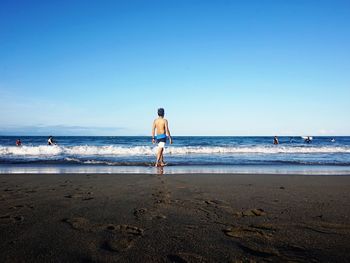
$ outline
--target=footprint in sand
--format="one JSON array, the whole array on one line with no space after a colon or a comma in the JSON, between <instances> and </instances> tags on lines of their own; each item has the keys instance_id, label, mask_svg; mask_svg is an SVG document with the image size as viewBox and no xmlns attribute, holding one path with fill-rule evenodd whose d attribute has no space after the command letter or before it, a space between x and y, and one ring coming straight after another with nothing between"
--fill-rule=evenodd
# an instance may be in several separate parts
<instances>
[{"instance_id":1,"label":"footprint in sand","mask_svg":"<svg viewBox=\"0 0 350 263\"><path fill-rule=\"evenodd\" d=\"M86 218L80 217L77 217L73 218L66 218L61 221L67 223L74 229L77 230L91 231L92 229L90 223Z\"/></svg>"},{"instance_id":2,"label":"footprint in sand","mask_svg":"<svg viewBox=\"0 0 350 263\"><path fill-rule=\"evenodd\" d=\"M221 200L217 200L213 199L215 200L205 200L204 203L208 205L206 206L211 206L216 208L224 210L228 212L232 212L232 209L229 204Z\"/></svg>"},{"instance_id":3,"label":"footprint in sand","mask_svg":"<svg viewBox=\"0 0 350 263\"><path fill-rule=\"evenodd\" d=\"M115 234L111 238L107 240L102 244L102 248L108 250L112 252L122 252L127 250L132 247L137 240L138 239L143 236L144 230L135 226L127 225L109 225L104 228L110 233Z\"/></svg>"},{"instance_id":4,"label":"footprint in sand","mask_svg":"<svg viewBox=\"0 0 350 263\"><path fill-rule=\"evenodd\" d=\"M224 229L223 231L227 236L237 238L255 237L270 238L276 230L277 229L273 226L268 224L263 224L259 225L241 226L234 226Z\"/></svg>"},{"instance_id":5,"label":"footprint in sand","mask_svg":"<svg viewBox=\"0 0 350 263\"><path fill-rule=\"evenodd\" d=\"M148 212L148 209L146 208L138 208L140 209L135 209L133 213L136 218L139 219L143 216Z\"/></svg>"},{"instance_id":6,"label":"footprint in sand","mask_svg":"<svg viewBox=\"0 0 350 263\"><path fill-rule=\"evenodd\" d=\"M63 196L66 198L74 199L75 198L82 198L83 202L84 201L95 199L92 196L93 193L91 192L79 192L81 193L70 194Z\"/></svg>"},{"instance_id":7,"label":"footprint in sand","mask_svg":"<svg viewBox=\"0 0 350 263\"><path fill-rule=\"evenodd\" d=\"M140 220L141 218L145 218L149 220L158 219L165 219L166 217L166 216L162 214L156 213L156 211L149 210L146 208L138 208L140 209L135 209L133 213L137 220Z\"/></svg>"},{"instance_id":8,"label":"footprint in sand","mask_svg":"<svg viewBox=\"0 0 350 263\"><path fill-rule=\"evenodd\" d=\"M159 215L156 215L152 218L159 219L166 219L167 217L166 216L162 214L157 214Z\"/></svg>"},{"instance_id":9,"label":"footprint in sand","mask_svg":"<svg viewBox=\"0 0 350 263\"><path fill-rule=\"evenodd\" d=\"M170 197L171 192L167 191L164 191L160 190L156 192L151 195L155 198L155 202L158 204L162 204L161 203L165 204L169 204L170 202Z\"/></svg>"},{"instance_id":10,"label":"footprint in sand","mask_svg":"<svg viewBox=\"0 0 350 263\"><path fill-rule=\"evenodd\" d=\"M84 196L80 194L68 194L70 195L66 195L63 197L68 198L80 198Z\"/></svg>"},{"instance_id":11,"label":"footprint in sand","mask_svg":"<svg viewBox=\"0 0 350 263\"><path fill-rule=\"evenodd\" d=\"M339 224L326 222L313 222L306 224L298 225L298 227L304 229L304 230L308 230L319 233L324 234L349 234L350 232L350 225Z\"/></svg>"},{"instance_id":12,"label":"footprint in sand","mask_svg":"<svg viewBox=\"0 0 350 263\"><path fill-rule=\"evenodd\" d=\"M237 212L236 211L235 216L239 217L256 216L266 216L267 214L264 210L259 208L260 209L253 208L255 209L249 209L242 212Z\"/></svg>"},{"instance_id":13,"label":"footprint in sand","mask_svg":"<svg viewBox=\"0 0 350 263\"><path fill-rule=\"evenodd\" d=\"M294 245L287 243L289 244L278 244L276 247L282 255L281 256L279 261L288 262L318 262L320 261L312 257L311 253L305 248L299 245Z\"/></svg>"},{"instance_id":14,"label":"footprint in sand","mask_svg":"<svg viewBox=\"0 0 350 263\"><path fill-rule=\"evenodd\" d=\"M262 242L261 243L251 242L243 242L238 244L238 247L244 251L244 252L253 256L267 258L270 260L273 258L279 257L280 255L279 251L276 248L269 246L266 244Z\"/></svg>"},{"instance_id":15,"label":"footprint in sand","mask_svg":"<svg viewBox=\"0 0 350 263\"><path fill-rule=\"evenodd\" d=\"M0 224L7 224L12 222L12 220L11 215L7 214L5 215L1 215L0 218Z\"/></svg>"},{"instance_id":16,"label":"footprint in sand","mask_svg":"<svg viewBox=\"0 0 350 263\"><path fill-rule=\"evenodd\" d=\"M0 223L3 224L15 223L24 221L24 216L20 215L13 216L9 214L4 215L0 216Z\"/></svg>"},{"instance_id":17,"label":"footprint in sand","mask_svg":"<svg viewBox=\"0 0 350 263\"><path fill-rule=\"evenodd\" d=\"M134 236L139 237L143 235L144 230L135 226L127 225L108 225L106 228L106 230L114 232L119 232L117 233L122 234L130 236Z\"/></svg>"},{"instance_id":18,"label":"footprint in sand","mask_svg":"<svg viewBox=\"0 0 350 263\"><path fill-rule=\"evenodd\" d=\"M15 205L8 208L11 210L15 210L16 209L22 208L25 206L20 204L19 205Z\"/></svg>"},{"instance_id":19,"label":"footprint in sand","mask_svg":"<svg viewBox=\"0 0 350 263\"><path fill-rule=\"evenodd\" d=\"M238 247L243 250L245 254L249 254L252 256L260 258L258 261L262 260L262 262L268 261L269 262L318 262L306 249L297 245L285 244L277 244L274 246L270 245L265 242L256 242L246 241L238 244Z\"/></svg>"},{"instance_id":20,"label":"footprint in sand","mask_svg":"<svg viewBox=\"0 0 350 263\"><path fill-rule=\"evenodd\" d=\"M135 226L129 225L115 225L111 224L107 225L94 225L89 222L89 220L83 217L76 217L74 218L66 218L61 221L70 225L73 229L81 231L94 232L99 232L106 231L111 234L109 238L102 243L101 248L113 252L122 252L127 250L132 247L137 240L144 235L144 230Z\"/></svg>"},{"instance_id":21,"label":"footprint in sand","mask_svg":"<svg viewBox=\"0 0 350 263\"><path fill-rule=\"evenodd\" d=\"M247 226L235 226L222 230L226 235L237 239L237 245L246 255L250 255L254 257L263 258L263 263L265 260L275 262L295 262L295 259L306 259L306 262L313 262L313 260L303 247L297 246L298 245L285 244L278 242L277 243L271 238L278 229L275 225L266 223L262 224L254 224Z\"/></svg>"},{"instance_id":22,"label":"footprint in sand","mask_svg":"<svg viewBox=\"0 0 350 263\"><path fill-rule=\"evenodd\" d=\"M192 230L199 229L199 226L197 225L185 225L185 228L189 230Z\"/></svg>"},{"instance_id":23,"label":"footprint in sand","mask_svg":"<svg viewBox=\"0 0 350 263\"><path fill-rule=\"evenodd\" d=\"M24 216L20 215L16 215L18 216L14 216L13 218L15 222L20 222L24 220Z\"/></svg>"},{"instance_id":24,"label":"footprint in sand","mask_svg":"<svg viewBox=\"0 0 350 263\"><path fill-rule=\"evenodd\" d=\"M21 204L17 204L19 205L15 205L8 208L11 210L15 210L19 209L26 208L34 209L34 206L31 204L27 204L23 205Z\"/></svg>"},{"instance_id":25,"label":"footprint in sand","mask_svg":"<svg viewBox=\"0 0 350 263\"><path fill-rule=\"evenodd\" d=\"M34 190L29 190L25 191L25 193L36 193L38 191Z\"/></svg>"},{"instance_id":26,"label":"footprint in sand","mask_svg":"<svg viewBox=\"0 0 350 263\"><path fill-rule=\"evenodd\" d=\"M134 240L129 238L124 238L126 239L114 239L105 241L105 242L102 246L103 249L108 250L112 252L122 252L127 250L133 246L134 244Z\"/></svg>"},{"instance_id":27,"label":"footprint in sand","mask_svg":"<svg viewBox=\"0 0 350 263\"><path fill-rule=\"evenodd\" d=\"M213 206L220 205L227 205L224 201L218 200L205 200L204 202L209 205L215 205Z\"/></svg>"}]
</instances>

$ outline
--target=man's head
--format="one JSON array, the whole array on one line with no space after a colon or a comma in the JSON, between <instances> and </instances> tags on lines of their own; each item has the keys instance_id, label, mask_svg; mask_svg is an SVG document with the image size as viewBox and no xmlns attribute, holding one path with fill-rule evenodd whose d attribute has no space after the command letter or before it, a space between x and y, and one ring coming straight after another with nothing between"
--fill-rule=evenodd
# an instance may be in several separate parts
<instances>
[{"instance_id":1,"label":"man's head","mask_svg":"<svg viewBox=\"0 0 350 263\"><path fill-rule=\"evenodd\" d=\"M159 108L158 111L158 116L163 117L164 117L164 109L163 108Z\"/></svg>"}]
</instances>

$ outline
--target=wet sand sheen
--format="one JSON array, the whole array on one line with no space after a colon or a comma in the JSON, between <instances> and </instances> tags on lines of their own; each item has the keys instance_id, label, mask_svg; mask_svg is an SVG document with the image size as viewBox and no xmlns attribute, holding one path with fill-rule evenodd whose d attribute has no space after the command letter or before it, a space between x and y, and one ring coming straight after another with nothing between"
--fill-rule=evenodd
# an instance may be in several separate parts
<instances>
[{"instance_id":1,"label":"wet sand sheen","mask_svg":"<svg viewBox=\"0 0 350 263\"><path fill-rule=\"evenodd\" d=\"M11 175L1 174L0 179L0 255L4 262L48 262L246 262L253 261L343 262L350 261L349 251L350 247L350 176L342 176L238 175L163 175L135 174L43 174Z\"/></svg>"}]
</instances>

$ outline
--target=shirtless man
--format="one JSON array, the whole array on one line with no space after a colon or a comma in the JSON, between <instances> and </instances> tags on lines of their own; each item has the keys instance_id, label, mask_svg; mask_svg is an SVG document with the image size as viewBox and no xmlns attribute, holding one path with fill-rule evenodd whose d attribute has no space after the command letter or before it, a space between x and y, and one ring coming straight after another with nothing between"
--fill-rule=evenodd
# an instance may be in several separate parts
<instances>
[{"instance_id":1,"label":"shirtless man","mask_svg":"<svg viewBox=\"0 0 350 263\"><path fill-rule=\"evenodd\" d=\"M49 136L48 141L48 145L55 145L55 143L53 139L53 136Z\"/></svg>"},{"instance_id":2,"label":"shirtless man","mask_svg":"<svg viewBox=\"0 0 350 263\"><path fill-rule=\"evenodd\" d=\"M172 144L172 139L168 126L168 122L164 117L164 109L159 107L158 112L158 118L154 120L152 128L152 141L153 145L156 141L158 143L158 147L156 163L155 165L156 167L163 166L165 165L163 157L163 153L167 137L169 137L170 144ZM155 130L157 134L156 138L155 136Z\"/></svg>"}]
</instances>

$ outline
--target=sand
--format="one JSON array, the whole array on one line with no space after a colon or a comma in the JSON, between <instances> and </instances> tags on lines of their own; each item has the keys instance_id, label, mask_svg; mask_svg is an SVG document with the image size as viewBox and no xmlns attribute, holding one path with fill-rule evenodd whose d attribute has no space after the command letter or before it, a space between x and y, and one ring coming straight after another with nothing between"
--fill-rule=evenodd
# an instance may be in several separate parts
<instances>
[{"instance_id":1,"label":"sand","mask_svg":"<svg viewBox=\"0 0 350 263\"><path fill-rule=\"evenodd\" d=\"M282 261L305 262L350 262L350 176L318 176L213 174L168 175L132 174L0 174L0 262L262 262L267 261L278 262Z\"/></svg>"}]
</instances>

